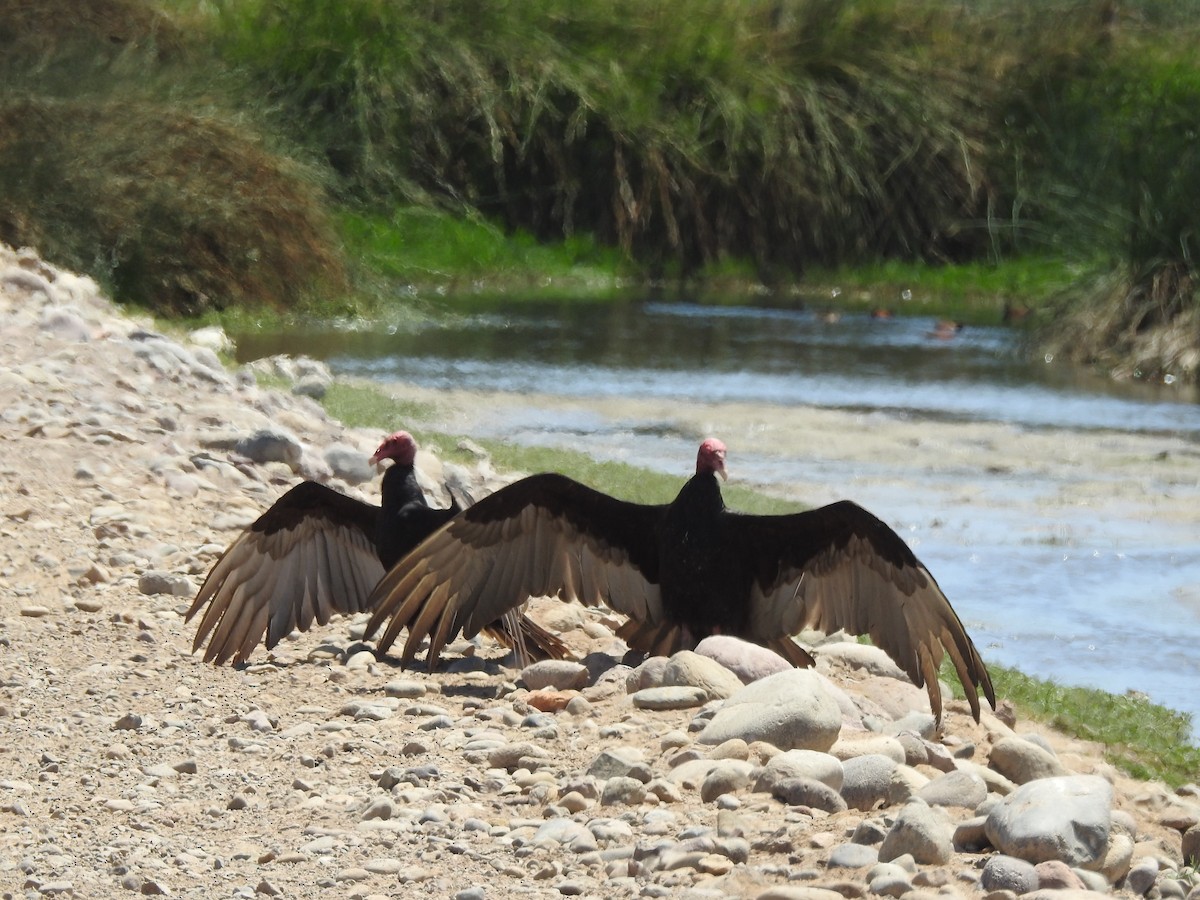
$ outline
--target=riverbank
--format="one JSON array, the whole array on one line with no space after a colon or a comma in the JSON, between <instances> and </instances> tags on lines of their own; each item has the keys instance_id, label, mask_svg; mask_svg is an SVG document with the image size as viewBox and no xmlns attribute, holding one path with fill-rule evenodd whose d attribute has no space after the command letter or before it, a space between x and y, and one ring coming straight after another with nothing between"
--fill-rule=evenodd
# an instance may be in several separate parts
<instances>
[{"instance_id":1,"label":"riverbank","mask_svg":"<svg viewBox=\"0 0 1200 900\"><path fill-rule=\"evenodd\" d=\"M209 667L191 654L192 629L180 616L217 554L243 527L301 477L319 478L371 500L376 489L344 461L369 455L379 430L346 428L302 393L259 388L250 370L228 371L202 339L176 340L113 307L90 282L0 247L0 385L10 399L0 415L0 719L7 738L0 750L0 879L6 896L122 896L127 892L181 896L377 897L423 895L488 899L520 896L754 896L794 900L866 895L885 876L891 889L973 898L991 890L983 870L1002 856L949 836L982 816L980 803L907 800L940 777L960 772L995 805L1013 789L995 746L1041 746L1066 775L1112 786L1100 847L1088 866L1017 867L1028 886L1109 889L1137 870L1142 881L1179 896L1192 888L1183 869L1184 833L1200 836L1200 789L1134 781L1103 761L1103 747L1022 722L1011 725L987 712L976 726L959 702L949 703L944 738L920 734L867 732L864 715L842 725L845 759L863 759L861 741L902 758L884 758L896 782L864 808L782 801L752 787L773 749L741 738L713 747L696 736L718 705L657 711L634 705L618 666L566 697L568 708L547 713L494 645L455 642L445 669L402 671L357 639L362 620L337 623L289 640L243 669ZM875 716L890 702L896 714L919 713L924 694L892 678L828 661L818 670L858 708L873 691ZM539 609L578 651L612 656L612 617L554 604ZM921 804L935 812L939 859L884 852L884 836ZM418 460L432 487L440 483L442 460L427 453ZM244 442L260 430L277 435L277 454ZM737 440L753 438L753 424L731 421ZM488 477L483 461L465 468L471 479Z\"/></svg>"}]
</instances>

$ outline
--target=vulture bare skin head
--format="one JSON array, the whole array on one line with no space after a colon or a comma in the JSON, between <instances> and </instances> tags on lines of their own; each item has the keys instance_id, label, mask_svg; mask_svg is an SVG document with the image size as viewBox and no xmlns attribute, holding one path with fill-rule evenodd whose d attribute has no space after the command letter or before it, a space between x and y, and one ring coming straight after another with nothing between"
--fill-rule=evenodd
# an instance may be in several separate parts
<instances>
[{"instance_id":1,"label":"vulture bare skin head","mask_svg":"<svg viewBox=\"0 0 1200 900\"><path fill-rule=\"evenodd\" d=\"M724 480L728 478L725 466L727 451L726 446L719 440L715 438L708 438L701 443L697 457L696 474L702 474L709 473L718 475Z\"/></svg>"},{"instance_id":2,"label":"vulture bare skin head","mask_svg":"<svg viewBox=\"0 0 1200 900\"><path fill-rule=\"evenodd\" d=\"M812 658L791 637L807 628L869 635L929 695L930 707L940 721L943 708L937 670L948 653L976 720L980 714L979 691L995 706L994 690L985 664L936 581L898 534L869 512L848 500L789 515L751 516L725 509L718 480L725 477L726 446L712 437L700 444L695 472L669 505L646 505L616 499L557 473L536 474L508 485L463 511L390 569L373 591L367 637L382 630L377 649L384 653L407 627L402 659L410 662L424 639L429 637L428 666L435 665L445 644L460 632L467 636L533 597L548 596L592 606L603 604L629 618L619 633L633 648L662 655L690 647L709 634L729 634L767 646L797 665L812 665Z\"/></svg>"},{"instance_id":3,"label":"vulture bare skin head","mask_svg":"<svg viewBox=\"0 0 1200 900\"><path fill-rule=\"evenodd\" d=\"M406 431L397 431L386 437L369 460L370 465L375 466L385 459L392 459L396 465L405 466L410 466L414 465L417 449L416 440Z\"/></svg>"},{"instance_id":4,"label":"vulture bare skin head","mask_svg":"<svg viewBox=\"0 0 1200 900\"><path fill-rule=\"evenodd\" d=\"M185 618L189 621L203 610L193 644L193 653L206 644L203 660L217 664L245 662L260 643L271 649L291 631L307 631L314 622L324 626L333 616L369 611L372 591L386 569L461 510L455 500L449 509L430 508L418 483L413 466L418 446L409 432L398 431L385 438L370 460L371 466L392 459L381 483L382 504L376 507L315 482L305 480L288 491L234 540L212 567ZM487 627L499 640L517 648L520 655L569 656L561 640L514 609Z\"/></svg>"}]
</instances>

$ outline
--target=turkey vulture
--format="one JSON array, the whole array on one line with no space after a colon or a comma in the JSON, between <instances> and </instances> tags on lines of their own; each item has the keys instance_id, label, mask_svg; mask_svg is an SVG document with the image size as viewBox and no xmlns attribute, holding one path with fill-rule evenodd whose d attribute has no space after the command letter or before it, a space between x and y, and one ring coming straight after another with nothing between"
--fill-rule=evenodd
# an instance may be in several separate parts
<instances>
[{"instance_id":1,"label":"turkey vulture","mask_svg":"<svg viewBox=\"0 0 1200 900\"><path fill-rule=\"evenodd\" d=\"M869 512L848 500L786 516L741 515L725 508L716 476L726 477L724 444L711 437L700 445L695 473L669 505L644 505L616 499L556 473L535 475L508 485L463 512L388 571L372 593L368 637L388 622L377 647L386 652L404 626L409 630L402 657L409 662L424 637L430 636L429 665L461 628L468 636L530 596L555 596L592 606L601 602L630 618L619 632L633 648L663 654L690 647L708 634L731 634L775 649L796 665L812 665L812 658L790 638L804 628L868 634L929 696L931 707L940 721L942 708L938 672L944 652L950 654L976 721L979 717L978 685L994 708L994 691L985 665L936 581L897 534Z\"/></svg>"},{"instance_id":2,"label":"turkey vulture","mask_svg":"<svg viewBox=\"0 0 1200 900\"><path fill-rule=\"evenodd\" d=\"M370 459L372 466L386 458L394 461L382 479L382 506L371 505L309 480L294 486L239 536L214 564L186 615L188 621L208 604L194 638L193 653L212 635L203 657L206 662L244 662L264 637L268 649L293 630L307 631L314 620L323 625L335 614L349 614L369 609L369 594L386 570L429 534L461 511L452 494L449 509L430 508L416 479L414 464L417 446L411 435L401 430L387 437ZM488 627L497 637L522 653L530 644L543 654L560 657L568 654L564 643L526 617L513 615Z\"/></svg>"}]
</instances>

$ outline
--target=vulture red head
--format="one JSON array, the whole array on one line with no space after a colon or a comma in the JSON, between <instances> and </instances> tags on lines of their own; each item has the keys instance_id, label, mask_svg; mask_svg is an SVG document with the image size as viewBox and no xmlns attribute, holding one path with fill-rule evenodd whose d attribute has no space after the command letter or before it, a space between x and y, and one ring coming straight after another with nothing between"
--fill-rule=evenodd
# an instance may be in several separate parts
<instances>
[{"instance_id":1,"label":"vulture red head","mask_svg":"<svg viewBox=\"0 0 1200 900\"><path fill-rule=\"evenodd\" d=\"M415 440L407 431L400 430L386 437L369 461L370 465L375 465L385 459L393 459L397 465L410 465L414 463L417 447Z\"/></svg>"},{"instance_id":2,"label":"vulture red head","mask_svg":"<svg viewBox=\"0 0 1200 900\"><path fill-rule=\"evenodd\" d=\"M698 453L696 467L696 474L714 473L724 479L728 478L725 467L726 447L720 440L714 438L708 438L701 443Z\"/></svg>"}]
</instances>

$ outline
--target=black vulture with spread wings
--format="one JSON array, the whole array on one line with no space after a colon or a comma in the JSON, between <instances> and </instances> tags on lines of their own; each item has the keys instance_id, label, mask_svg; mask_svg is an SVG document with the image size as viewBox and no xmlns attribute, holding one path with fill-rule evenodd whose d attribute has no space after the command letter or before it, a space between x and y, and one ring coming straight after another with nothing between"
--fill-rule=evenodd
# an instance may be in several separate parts
<instances>
[{"instance_id":1,"label":"black vulture with spread wings","mask_svg":"<svg viewBox=\"0 0 1200 900\"><path fill-rule=\"evenodd\" d=\"M418 445L409 433L400 430L386 438L369 461L372 466L387 458L394 461L382 479L380 506L360 501L317 482L304 481L287 492L232 543L213 566L186 615L187 621L204 609L194 641L193 652L209 640L203 656L207 663L244 662L261 642L269 649L292 630L307 631L314 621L324 626L332 616L369 610L372 590L387 570L430 533L453 518L462 509L452 495L450 508L430 508L418 482L414 465ZM487 627L498 639L524 653L558 657L568 654L564 643L514 609Z\"/></svg>"},{"instance_id":2,"label":"black vulture with spread wings","mask_svg":"<svg viewBox=\"0 0 1200 900\"><path fill-rule=\"evenodd\" d=\"M713 634L733 635L770 647L798 666L814 661L791 637L805 628L869 635L929 696L931 708L940 720L942 708L938 671L944 655L949 653L976 721L980 717L979 689L995 707L994 689L982 659L935 579L895 532L869 512L848 500L791 515L742 515L725 508L717 478L725 478L725 445L711 438L700 444L695 474L668 505L647 505L619 500L558 474L534 475L508 485L455 516L386 572L368 602L374 611L366 635L384 629L377 648L386 652L404 628L409 629L402 657L410 661L425 637L431 638L427 661L433 666L447 642L461 631L469 636L533 596L553 596L591 606L603 604L629 617L619 633L633 648L655 653L673 653Z\"/></svg>"}]
</instances>

